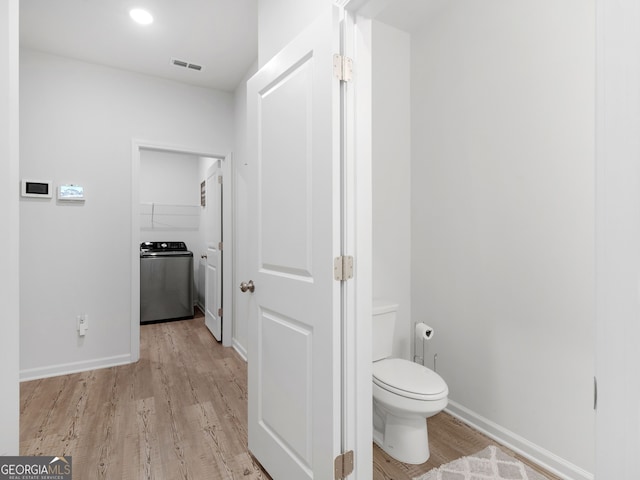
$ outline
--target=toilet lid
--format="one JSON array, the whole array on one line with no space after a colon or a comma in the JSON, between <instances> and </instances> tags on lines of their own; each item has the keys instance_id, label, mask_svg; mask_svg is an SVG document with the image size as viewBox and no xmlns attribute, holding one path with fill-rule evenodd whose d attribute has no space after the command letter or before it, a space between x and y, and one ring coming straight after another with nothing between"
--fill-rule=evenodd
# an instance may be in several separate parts
<instances>
[{"instance_id":1,"label":"toilet lid","mask_svg":"<svg viewBox=\"0 0 640 480\"><path fill-rule=\"evenodd\" d=\"M436 399L442 398L448 395L448 388L444 380L435 372L419 364L402 359L396 358L391 358L378 361L373 363L373 381L380 387L403 396L413 398Z\"/></svg>"}]
</instances>

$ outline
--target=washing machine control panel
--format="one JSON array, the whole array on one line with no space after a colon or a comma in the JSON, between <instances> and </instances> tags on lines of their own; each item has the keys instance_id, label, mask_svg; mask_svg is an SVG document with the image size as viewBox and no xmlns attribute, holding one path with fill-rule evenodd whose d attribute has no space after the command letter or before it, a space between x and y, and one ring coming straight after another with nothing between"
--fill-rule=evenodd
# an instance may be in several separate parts
<instances>
[{"instance_id":1,"label":"washing machine control panel","mask_svg":"<svg viewBox=\"0 0 640 480\"><path fill-rule=\"evenodd\" d=\"M140 252L162 252L183 251L187 251L187 245L183 242L144 242L140 244Z\"/></svg>"}]
</instances>

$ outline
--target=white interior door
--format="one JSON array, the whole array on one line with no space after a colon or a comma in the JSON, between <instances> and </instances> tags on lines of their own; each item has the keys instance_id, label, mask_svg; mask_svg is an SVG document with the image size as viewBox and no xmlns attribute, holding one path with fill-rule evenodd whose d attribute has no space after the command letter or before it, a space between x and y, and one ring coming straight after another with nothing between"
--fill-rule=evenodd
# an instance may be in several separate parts
<instances>
[{"instance_id":1,"label":"white interior door","mask_svg":"<svg viewBox=\"0 0 640 480\"><path fill-rule=\"evenodd\" d=\"M340 253L341 170L340 155L340 82L333 75L333 54L339 52L339 35L336 9L314 23L251 78L247 85L249 156L257 165L257 187L254 192L256 246L253 250L252 277L256 291L243 293L253 297L254 310L250 316L248 333L249 449L275 479L334 479L334 459L341 449L341 283L333 279L333 261Z\"/></svg>"},{"instance_id":2,"label":"white interior door","mask_svg":"<svg viewBox=\"0 0 640 480\"><path fill-rule=\"evenodd\" d=\"M205 223L207 231L206 238L207 243L205 285L205 324L218 341L222 341L222 174L219 166L220 160L216 162L207 172L205 210L206 219Z\"/></svg>"}]
</instances>

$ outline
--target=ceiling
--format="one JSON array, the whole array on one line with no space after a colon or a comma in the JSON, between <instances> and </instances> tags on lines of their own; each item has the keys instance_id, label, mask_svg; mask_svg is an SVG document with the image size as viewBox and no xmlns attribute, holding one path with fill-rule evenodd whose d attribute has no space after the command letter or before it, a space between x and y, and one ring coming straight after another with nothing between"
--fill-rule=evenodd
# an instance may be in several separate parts
<instances>
[{"instance_id":1,"label":"ceiling","mask_svg":"<svg viewBox=\"0 0 640 480\"><path fill-rule=\"evenodd\" d=\"M53 54L151 75L199 86L232 92L257 58L257 0L20 0L20 46ZM129 11L133 8L145 8L154 16L152 25L142 26L130 20ZM203 66L201 71L176 66L171 63L172 58Z\"/></svg>"},{"instance_id":2,"label":"ceiling","mask_svg":"<svg viewBox=\"0 0 640 480\"><path fill-rule=\"evenodd\" d=\"M377 14L376 19L395 27L408 32L413 32L423 27L425 23L433 19L444 9L452 6L456 0L394 0L381 3L383 6Z\"/></svg>"}]
</instances>

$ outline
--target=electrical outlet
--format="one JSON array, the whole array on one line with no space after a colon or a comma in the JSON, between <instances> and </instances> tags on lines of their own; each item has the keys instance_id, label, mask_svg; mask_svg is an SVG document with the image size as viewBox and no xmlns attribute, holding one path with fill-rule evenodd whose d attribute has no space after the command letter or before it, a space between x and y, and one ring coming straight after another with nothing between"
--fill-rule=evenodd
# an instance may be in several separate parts
<instances>
[{"instance_id":1,"label":"electrical outlet","mask_svg":"<svg viewBox=\"0 0 640 480\"><path fill-rule=\"evenodd\" d=\"M88 328L88 315L86 314L82 314L77 316L77 329L80 336L84 336L86 335L86 331Z\"/></svg>"}]
</instances>

